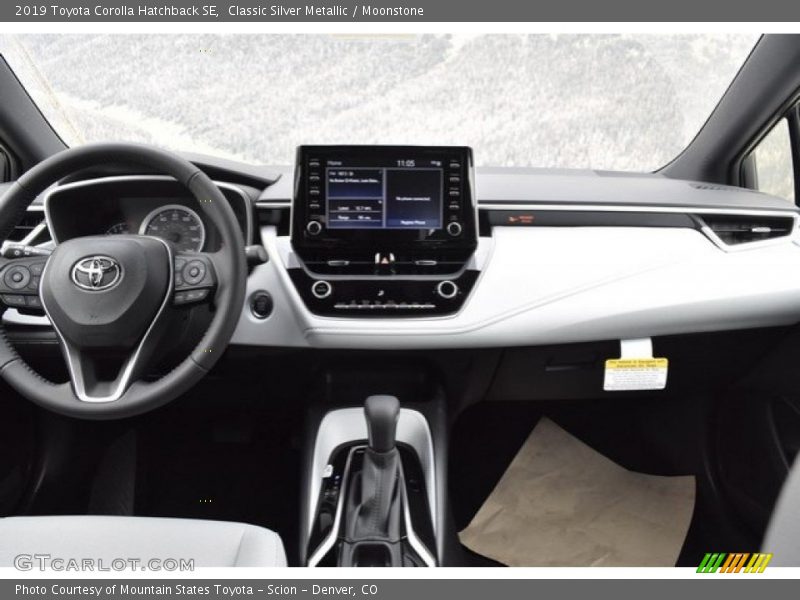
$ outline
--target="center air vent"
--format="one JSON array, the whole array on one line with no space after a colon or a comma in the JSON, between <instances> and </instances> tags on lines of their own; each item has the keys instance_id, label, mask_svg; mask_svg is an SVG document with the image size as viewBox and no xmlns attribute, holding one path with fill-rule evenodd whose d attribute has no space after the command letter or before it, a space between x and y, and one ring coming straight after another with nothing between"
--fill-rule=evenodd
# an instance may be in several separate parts
<instances>
[{"instance_id":1,"label":"center air vent","mask_svg":"<svg viewBox=\"0 0 800 600\"><path fill-rule=\"evenodd\" d=\"M783 237L790 235L794 226L795 220L791 217L736 215L702 215L701 218L705 223L725 244L734 245Z\"/></svg>"}]
</instances>

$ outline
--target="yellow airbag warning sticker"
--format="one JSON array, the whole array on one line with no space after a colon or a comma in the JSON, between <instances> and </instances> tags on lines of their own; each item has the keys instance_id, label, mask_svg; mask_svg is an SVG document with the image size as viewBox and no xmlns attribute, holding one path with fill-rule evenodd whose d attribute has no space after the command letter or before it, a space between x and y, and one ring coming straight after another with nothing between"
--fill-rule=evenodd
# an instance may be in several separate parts
<instances>
[{"instance_id":1,"label":"yellow airbag warning sticker","mask_svg":"<svg viewBox=\"0 0 800 600\"><path fill-rule=\"evenodd\" d=\"M668 358L625 358L621 359L608 359L605 363L604 391L659 390L665 389L667 383L668 363Z\"/></svg>"}]
</instances>

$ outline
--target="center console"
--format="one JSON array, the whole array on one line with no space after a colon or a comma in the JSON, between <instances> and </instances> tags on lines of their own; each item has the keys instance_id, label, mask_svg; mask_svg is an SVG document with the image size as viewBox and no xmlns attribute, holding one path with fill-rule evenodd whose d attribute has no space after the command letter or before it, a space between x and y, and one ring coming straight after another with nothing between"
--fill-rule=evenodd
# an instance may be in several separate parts
<instances>
[{"instance_id":1,"label":"center console","mask_svg":"<svg viewBox=\"0 0 800 600\"><path fill-rule=\"evenodd\" d=\"M307 566L374 567L436 567L436 481L432 439L426 418L418 411L401 408L396 396L376 395L367 398L363 409L345 408L328 412L320 423L315 440L310 475L307 527L308 537L304 562Z\"/></svg>"},{"instance_id":2,"label":"center console","mask_svg":"<svg viewBox=\"0 0 800 600\"><path fill-rule=\"evenodd\" d=\"M300 146L297 153L292 219L291 244L301 266L289 269L290 278L308 309L315 314L329 316L390 317L452 314L461 308L479 274L468 266L478 243L477 211L474 196L473 158L470 147L362 146Z\"/></svg>"}]
</instances>

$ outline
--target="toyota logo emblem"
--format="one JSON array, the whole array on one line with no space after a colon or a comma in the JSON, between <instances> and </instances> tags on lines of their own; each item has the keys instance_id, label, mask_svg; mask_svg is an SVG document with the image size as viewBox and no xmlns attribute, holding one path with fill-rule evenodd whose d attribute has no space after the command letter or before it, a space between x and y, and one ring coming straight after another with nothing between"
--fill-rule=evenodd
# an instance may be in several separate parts
<instances>
[{"instance_id":1,"label":"toyota logo emblem","mask_svg":"<svg viewBox=\"0 0 800 600\"><path fill-rule=\"evenodd\" d=\"M102 291L107 290L117 285L122 277L122 268L116 260L107 256L92 256L80 260L73 267L71 277L75 285L82 289L90 291Z\"/></svg>"}]
</instances>

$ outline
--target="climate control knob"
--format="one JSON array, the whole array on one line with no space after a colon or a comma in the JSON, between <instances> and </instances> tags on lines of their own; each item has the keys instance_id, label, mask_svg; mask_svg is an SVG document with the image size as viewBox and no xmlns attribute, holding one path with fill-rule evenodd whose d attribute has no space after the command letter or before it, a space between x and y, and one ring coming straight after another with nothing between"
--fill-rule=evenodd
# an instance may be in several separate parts
<instances>
[{"instance_id":1,"label":"climate control knob","mask_svg":"<svg viewBox=\"0 0 800 600\"><path fill-rule=\"evenodd\" d=\"M331 285L328 281L320 280L313 283L311 287L311 292L314 297L321 300L326 298L330 296L333 290Z\"/></svg>"},{"instance_id":2,"label":"climate control knob","mask_svg":"<svg viewBox=\"0 0 800 600\"><path fill-rule=\"evenodd\" d=\"M446 280L439 283L436 288L436 292L441 298L446 299L452 299L459 293L459 288L457 284L450 280Z\"/></svg>"},{"instance_id":3,"label":"climate control knob","mask_svg":"<svg viewBox=\"0 0 800 600\"><path fill-rule=\"evenodd\" d=\"M453 237L459 236L462 232L462 225L458 222L455 221L448 223L446 229L449 235Z\"/></svg>"},{"instance_id":4,"label":"climate control knob","mask_svg":"<svg viewBox=\"0 0 800 600\"><path fill-rule=\"evenodd\" d=\"M315 236L321 233L323 228L322 224L318 221L313 220L309 222L306 227L306 230L309 235Z\"/></svg>"}]
</instances>

